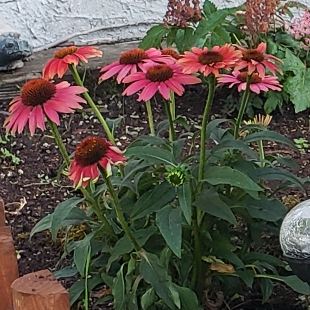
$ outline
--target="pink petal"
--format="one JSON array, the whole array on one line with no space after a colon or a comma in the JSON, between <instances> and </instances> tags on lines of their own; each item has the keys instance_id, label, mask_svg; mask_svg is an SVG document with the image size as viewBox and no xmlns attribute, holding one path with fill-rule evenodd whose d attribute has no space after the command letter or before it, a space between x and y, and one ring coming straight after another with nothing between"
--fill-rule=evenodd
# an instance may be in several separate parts
<instances>
[{"instance_id":1,"label":"pink petal","mask_svg":"<svg viewBox=\"0 0 310 310\"><path fill-rule=\"evenodd\" d=\"M150 82L143 90L139 96L138 101L142 101L140 100L146 101L150 99L154 96L157 91L159 86L159 82Z\"/></svg>"},{"instance_id":2,"label":"pink petal","mask_svg":"<svg viewBox=\"0 0 310 310\"><path fill-rule=\"evenodd\" d=\"M133 94L137 92L150 83L150 81L146 80L140 80L135 82L130 85L124 90L123 95L127 95L128 96Z\"/></svg>"}]
</instances>

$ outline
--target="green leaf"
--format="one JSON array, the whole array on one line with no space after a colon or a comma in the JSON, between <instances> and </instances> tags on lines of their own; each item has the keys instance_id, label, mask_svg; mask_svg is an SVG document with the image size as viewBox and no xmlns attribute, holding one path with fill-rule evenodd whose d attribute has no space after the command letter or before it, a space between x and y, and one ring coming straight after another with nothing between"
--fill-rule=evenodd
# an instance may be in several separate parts
<instances>
[{"instance_id":1,"label":"green leaf","mask_svg":"<svg viewBox=\"0 0 310 310\"><path fill-rule=\"evenodd\" d=\"M142 277L147 283L151 284L156 293L167 305L171 309L177 309L172 298L169 288L170 283L167 271L164 266L161 265L157 256L153 254L145 252L140 252L142 257L139 270Z\"/></svg>"},{"instance_id":2,"label":"green leaf","mask_svg":"<svg viewBox=\"0 0 310 310\"><path fill-rule=\"evenodd\" d=\"M243 142L248 143L260 141L264 140L281 143L289 146L295 149L297 148L291 140L276 132L267 130L263 130L263 131L252 133L246 136L243 140Z\"/></svg>"},{"instance_id":3,"label":"green leaf","mask_svg":"<svg viewBox=\"0 0 310 310\"><path fill-rule=\"evenodd\" d=\"M251 264L256 261L265 262L266 262L272 265L277 266L284 268L286 268L287 264L285 262L278 258L268 254L257 252L247 252L242 258L245 264Z\"/></svg>"},{"instance_id":4,"label":"green leaf","mask_svg":"<svg viewBox=\"0 0 310 310\"><path fill-rule=\"evenodd\" d=\"M223 45L226 43L231 43L231 41L229 33L223 27L219 26L212 31L211 36L211 45L214 46L218 45L219 46Z\"/></svg>"},{"instance_id":5,"label":"green leaf","mask_svg":"<svg viewBox=\"0 0 310 310\"><path fill-rule=\"evenodd\" d=\"M270 114L272 112L277 108L278 108L281 110L284 100L283 95L282 97L282 92L278 92L270 90L267 94L267 99L264 104L264 110L266 114Z\"/></svg>"},{"instance_id":6,"label":"green leaf","mask_svg":"<svg viewBox=\"0 0 310 310\"><path fill-rule=\"evenodd\" d=\"M287 212L286 208L279 200L275 199L268 199L265 195L261 195L259 200L255 200L250 197L247 198L249 199L245 199L243 203L245 206L250 215L254 218L262 219L266 221L271 221L269 222L277 221L281 219L283 219Z\"/></svg>"},{"instance_id":7,"label":"green leaf","mask_svg":"<svg viewBox=\"0 0 310 310\"><path fill-rule=\"evenodd\" d=\"M228 11L224 10L219 10L215 12L207 19L200 21L193 35L189 41L189 45L192 46L202 47L203 46L206 39L207 35L213 31L216 27L221 26L223 22L228 14Z\"/></svg>"},{"instance_id":8,"label":"green leaf","mask_svg":"<svg viewBox=\"0 0 310 310\"><path fill-rule=\"evenodd\" d=\"M169 205L159 210L156 214L156 223L163 237L167 243L170 248L177 257L181 257L182 233L182 211L178 208L173 207Z\"/></svg>"},{"instance_id":9,"label":"green leaf","mask_svg":"<svg viewBox=\"0 0 310 310\"><path fill-rule=\"evenodd\" d=\"M175 198L175 189L167 182L163 182L151 190L145 193L138 199L133 208L133 211L131 215L132 221L150 214L161 209L162 207L166 205Z\"/></svg>"},{"instance_id":10,"label":"green leaf","mask_svg":"<svg viewBox=\"0 0 310 310\"><path fill-rule=\"evenodd\" d=\"M196 200L194 201L193 205L197 207L201 210L216 217L223 219L233 224L237 224L236 218L230 208L225 202L221 200L218 194L214 188L210 188L208 189L204 189L200 195L196 196Z\"/></svg>"},{"instance_id":11,"label":"green leaf","mask_svg":"<svg viewBox=\"0 0 310 310\"><path fill-rule=\"evenodd\" d=\"M85 287L85 280L83 279L81 279L77 281L69 288L69 294L70 306L72 306L80 297L84 291Z\"/></svg>"},{"instance_id":12,"label":"green leaf","mask_svg":"<svg viewBox=\"0 0 310 310\"><path fill-rule=\"evenodd\" d=\"M107 272L110 268L112 263L118 259L121 255L130 253L134 249L132 244L130 240L128 239L127 235L125 235L120 239L118 240L112 250L111 255L108 261L107 266ZM148 226L150 227L136 231L132 232L136 240L141 247L143 247L146 241L154 234L157 229L153 226Z\"/></svg>"},{"instance_id":13,"label":"green leaf","mask_svg":"<svg viewBox=\"0 0 310 310\"><path fill-rule=\"evenodd\" d=\"M57 236L58 230L62 227L70 225L75 225L81 223L87 219L85 212L78 208L77 205L82 202L84 198L73 197L69 199L58 204L53 214L51 225L51 229L52 237L53 241L55 241Z\"/></svg>"},{"instance_id":14,"label":"green leaf","mask_svg":"<svg viewBox=\"0 0 310 310\"><path fill-rule=\"evenodd\" d=\"M227 184L247 190L254 191L262 191L263 189L259 186L251 179L243 173L239 171L226 166L214 166L210 168L205 172L204 182L205 181L213 185Z\"/></svg>"},{"instance_id":15,"label":"green leaf","mask_svg":"<svg viewBox=\"0 0 310 310\"><path fill-rule=\"evenodd\" d=\"M85 275L85 268L88 254L90 250L91 245L90 242L91 240L94 236L95 232L93 232L89 234L82 240L77 242L77 245L74 250L74 262L79 273L83 276Z\"/></svg>"},{"instance_id":16,"label":"green leaf","mask_svg":"<svg viewBox=\"0 0 310 310\"><path fill-rule=\"evenodd\" d=\"M303 182L297 177L292 173L288 171L281 168L275 167L277 168L269 167L264 167L262 168L257 168L257 173L258 177L264 180L274 180L287 181L305 190L305 188Z\"/></svg>"},{"instance_id":17,"label":"green leaf","mask_svg":"<svg viewBox=\"0 0 310 310\"><path fill-rule=\"evenodd\" d=\"M225 140L214 146L211 151L211 154L213 154L217 152L221 152L222 153L226 150L238 150L248 155L252 158L257 159L258 157L257 153L252 150L249 146L242 141L240 140Z\"/></svg>"},{"instance_id":18,"label":"green leaf","mask_svg":"<svg viewBox=\"0 0 310 310\"><path fill-rule=\"evenodd\" d=\"M230 120L226 119L213 119L215 120L211 120L208 124L206 128L206 141L208 141L211 135L217 127L221 124L226 122L230 122Z\"/></svg>"},{"instance_id":19,"label":"green leaf","mask_svg":"<svg viewBox=\"0 0 310 310\"><path fill-rule=\"evenodd\" d=\"M147 310L156 300L157 299L153 288L149 288L141 297L141 306L143 310Z\"/></svg>"},{"instance_id":20,"label":"green leaf","mask_svg":"<svg viewBox=\"0 0 310 310\"><path fill-rule=\"evenodd\" d=\"M192 199L191 192L190 183L187 182L176 188L179 204L179 205L188 224L191 225L192 209L192 204L191 206Z\"/></svg>"},{"instance_id":21,"label":"green leaf","mask_svg":"<svg viewBox=\"0 0 310 310\"><path fill-rule=\"evenodd\" d=\"M282 58L283 63L282 65L280 64L281 69L284 71L292 71L296 75L300 74L300 73L305 71L305 66L299 57L294 54L290 49L286 48L285 49L285 56L286 57ZM285 83L284 84L284 90L287 91L285 88L286 88ZM290 78L289 76L288 80Z\"/></svg>"},{"instance_id":22,"label":"green leaf","mask_svg":"<svg viewBox=\"0 0 310 310\"><path fill-rule=\"evenodd\" d=\"M273 282L269 279L265 278L261 278L260 280L260 284L262 292L263 297L262 302L263 303L264 303L268 300L271 295L273 291Z\"/></svg>"},{"instance_id":23,"label":"green leaf","mask_svg":"<svg viewBox=\"0 0 310 310\"><path fill-rule=\"evenodd\" d=\"M51 228L52 219L53 215L53 213L51 214L49 214L40 220L33 228L30 233L29 239L30 241L33 236L35 234Z\"/></svg>"},{"instance_id":24,"label":"green leaf","mask_svg":"<svg viewBox=\"0 0 310 310\"><path fill-rule=\"evenodd\" d=\"M156 164L163 164L168 165L175 166L176 164L175 160L171 152L165 149L151 146L147 145L148 146L140 147L132 147L128 149L125 153L125 156L135 156L135 157L143 159L147 162L153 165Z\"/></svg>"},{"instance_id":25,"label":"green leaf","mask_svg":"<svg viewBox=\"0 0 310 310\"><path fill-rule=\"evenodd\" d=\"M253 270L237 270L236 272L238 275L244 282L248 287L252 288L253 283L254 279L254 275L255 275Z\"/></svg>"},{"instance_id":26,"label":"green leaf","mask_svg":"<svg viewBox=\"0 0 310 310\"><path fill-rule=\"evenodd\" d=\"M55 271L53 274L56 279L72 277L76 275L78 272L77 268L69 266L66 267L60 270Z\"/></svg>"},{"instance_id":27,"label":"green leaf","mask_svg":"<svg viewBox=\"0 0 310 310\"><path fill-rule=\"evenodd\" d=\"M108 261L107 266L107 272L108 272L110 268L112 263L118 259L121 255L129 253L133 250L133 246L129 239L128 239L127 235L124 235L123 237L116 242L112 250L111 255Z\"/></svg>"},{"instance_id":28,"label":"green leaf","mask_svg":"<svg viewBox=\"0 0 310 310\"><path fill-rule=\"evenodd\" d=\"M206 0L203 5L203 12L206 17L210 17L211 15L217 11L216 5L211 2L212 1Z\"/></svg>"},{"instance_id":29,"label":"green leaf","mask_svg":"<svg viewBox=\"0 0 310 310\"><path fill-rule=\"evenodd\" d=\"M186 27L188 28L180 29L178 31L176 37L176 41L175 41L177 49L178 49L179 53L183 54L185 50L190 50L192 46L188 43L190 43L190 40L193 35L194 29L190 27Z\"/></svg>"},{"instance_id":30,"label":"green leaf","mask_svg":"<svg viewBox=\"0 0 310 310\"><path fill-rule=\"evenodd\" d=\"M124 272L123 274L124 265L127 263L124 263L121 267L117 273L116 277L115 277L113 282L112 291L114 298L114 306L115 310L122 310L127 309L126 304L126 293L125 289Z\"/></svg>"},{"instance_id":31,"label":"green leaf","mask_svg":"<svg viewBox=\"0 0 310 310\"><path fill-rule=\"evenodd\" d=\"M290 99L294 105L295 111L297 113L305 110L310 107L310 71L308 68L305 72L305 70L300 70L296 75L292 77L288 77L283 85L283 89L290 95Z\"/></svg>"},{"instance_id":32,"label":"green leaf","mask_svg":"<svg viewBox=\"0 0 310 310\"><path fill-rule=\"evenodd\" d=\"M292 288L292 289L298 293L309 296L310 295L310 291L308 283L303 282L302 280L295 275L291 275L291 276L282 277L283 281L284 279L285 284Z\"/></svg>"},{"instance_id":33,"label":"green leaf","mask_svg":"<svg viewBox=\"0 0 310 310\"><path fill-rule=\"evenodd\" d=\"M164 26L164 24L160 24L160 25L153 26L152 28L148 30L146 36L144 37L139 45L139 47L145 50L146 50L152 47L159 48L164 37L170 33L171 29Z\"/></svg>"},{"instance_id":34,"label":"green leaf","mask_svg":"<svg viewBox=\"0 0 310 310\"><path fill-rule=\"evenodd\" d=\"M181 304L181 305L180 309L185 310L194 310L199 309L198 300L196 295L193 291L186 287L182 287L173 283L169 286L172 287L177 291Z\"/></svg>"}]
</instances>

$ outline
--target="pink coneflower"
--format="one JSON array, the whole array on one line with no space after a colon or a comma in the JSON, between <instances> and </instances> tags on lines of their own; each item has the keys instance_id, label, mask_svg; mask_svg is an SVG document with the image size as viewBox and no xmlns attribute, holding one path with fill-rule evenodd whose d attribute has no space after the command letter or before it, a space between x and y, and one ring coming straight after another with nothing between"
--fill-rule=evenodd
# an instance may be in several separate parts
<instances>
[{"instance_id":1,"label":"pink coneflower","mask_svg":"<svg viewBox=\"0 0 310 310\"><path fill-rule=\"evenodd\" d=\"M262 91L267 92L269 89L277 91L281 91L282 86L279 82L276 76L267 76L261 77L256 73L251 74L250 90L258 94ZM229 88L231 88L235 85L238 85L238 91L240 92L246 89L246 83L248 72L233 71L231 75L225 74L221 74L218 78L219 84L230 83Z\"/></svg>"},{"instance_id":2,"label":"pink coneflower","mask_svg":"<svg viewBox=\"0 0 310 310\"><path fill-rule=\"evenodd\" d=\"M106 80L113 76L117 74L117 83L121 83L125 76L127 76L130 71L131 74L138 72L139 67L141 69L144 63L172 63L175 61L168 55L162 55L161 51L154 48L151 48L145 51L139 48L137 48L122 53L119 60L102 68L99 72L104 72L104 74L100 76L99 80L102 81Z\"/></svg>"},{"instance_id":3,"label":"pink coneflower","mask_svg":"<svg viewBox=\"0 0 310 310\"><path fill-rule=\"evenodd\" d=\"M182 73L182 67L176 64L145 64L142 68L143 72L134 73L124 78L123 83L133 83L127 87L123 93L123 95L131 95L143 89L138 98L138 101L146 101L150 99L154 96L157 91L167 100L170 98L170 90L180 96L184 93L184 89L183 85L187 85L196 84L202 81L197 77Z\"/></svg>"},{"instance_id":4,"label":"pink coneflower","mask_svg":"<svg viewBox=\"0 0 310 310\"><path fill-rule=\"evenodd\" d=\"M241 52L230 45L226 44L221 47L215 46L210 50L209 48L205 47L202 49L195 47L193 47L191 52L186 51L180 60L176 62L184 66L183 73L191 74L192 73L201 72L204 76L208 76L210 74L219 75L219 69L228 69L232 68L241 57Z\"/></svg>"},{"instance_id":5,"label":"pink coneflower","mask_svg":"<svg viewBox=\"0 0 310 310\"><path fill-rule=\"evenodd\" d=\"M53 79L56 74L61 79L68 69L68 65L78 65L79 62L87 63L89 58L96 57L102 57L102 51L92 47L87 46L79 48L75 46L71 46L59 50L55 52L54 57L47 62L43 69L43 73L42 74L44 79Z\"/></svg>"},{"instance_id":6,"label":"pink coneflower","mask_svg":"<svg viewBox=\"0 0 310 310\"><path fill-rule=\"evenodd\" d=\"M175 59L175 60L179 60L181 57L181 56L178 52L171 48L166 48L161 50L162 55L168 55Z\"/></svg>"},{"instance_id":7,"label":"pink coneflower","mask_svg":"<svg viewBox=\"0 0 310 310\"><path fill-rule=\"evenodd\" d=\"M281 59L269 54L265 54L266 49L267 45L263 42L258 45L257 49L246 49L240 46L238 46L241 50L242 54L242 58L236 65L234 69L237 71L242 69L247 68L248 73L251 74L255 71L259 74L260 77L264 77L266 68L274 75L276 75L275 70L282 74L282 70L278 66L273 63L273 61L277 61L283 63Z\"/></svg>"},{"instance_id":8,"label":"pink coneflower","mask_svg":"<svg viewBox=\"0 0 310 310\"><path fill-rule=\"evenodd\" d=\"M75 152L75 156L71 163L69 171L69 177L73 182L75 187L80 186L85 187L90 180L95 181L99 178L100 173L99 166L105 170L107 174L107 176L111 175L111 165L124 164L126 159L118 148L105 139L96 136L86 137L88 138L83 139L77 147Z\"/></svg>"},{"instance_id":9,"label":"pink coneflower","mask_svg":"<svg viewBox=\"0 0 310 310\"><path fill-rule=\"evenodd\" d=\"M76 86L72 86L67 82L62 82L58 84L54 84L44 79L39 78L28 81L22 88L21 95L13 99L10 104L11 105L9 109L10 115L5 122L7 131L11 131L12 135L16 132L21 133L28 121L29 125L30 134L33 135L37 126L43 130L45 129L45 115L53 122L59 125L59 117L58 113L70 113L74 112L73 109L82 108L77 102L83 103L87 102L77 95L87 91L84 87Z\"/></svg>"}]
</instances>

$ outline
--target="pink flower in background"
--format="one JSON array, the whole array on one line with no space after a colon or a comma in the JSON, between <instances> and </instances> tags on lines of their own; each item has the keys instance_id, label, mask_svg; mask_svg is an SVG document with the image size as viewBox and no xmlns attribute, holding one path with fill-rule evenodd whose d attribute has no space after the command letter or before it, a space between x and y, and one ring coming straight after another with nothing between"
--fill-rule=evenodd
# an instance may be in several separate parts
<instances>
[{"instance_id":1,"label":"pink flower in background","mask_svg":"<svg viewBox=\"0 0 310 310\"><path fill-rule=\"evenodd\" d=\"M118 148L105 139L95 136L91 137L88 137L82 140L78 145L75 152L75 156L70 166L69 173L69 177L73 182L75 187L81 186L83 187L87 186L88 182L91 180L95 182L99 177L100 173L98 166L105 170L107 174L107 176L111 175L111 165L124 164L126 159Z\"/></svg>"},{"instance_id":2,"label":"pink flower in background","mask_svg":"<svg viewBox=\"0 0 310 310\"><path fill-rule=\"evenodd\" d=\"M183 73L191 74L199 72L206 76L213 74L218 77L220 69L225 69L227 70L233 67L239 60L241 56L241 52L230 45L226 44L221 47L215 46L211 49L205 47L202 49L195 47L193 47L191 52L187 51L184 54L177 62L179 64L183 66Z\"/></svg>"},{"instance_id":3,"label":"pink flower in background","mask_svg":"<svg viewBox=\"0 0 310 310\"><path fill-rule=\"evenodd\" d=\"M92 47L87 46L79 48L75 46L71 46L59 50L55 52L54 57L47 62L43 69L42 75L44 79L53 79L56 74L61 79L68 69L68 65L78 65L79 62L87 63L89 58L96 57L102 57L102 51Z\"/></svg>"},{"instance_id":4,"label":"pink flower in background","mask_svg":"<svg viewBox=\"0 0 310 310\"><path fill-rule=\"evenodd\" d=\"M256 71L260 77L264 77L266 73L266 68L274 75L276 75L275 70L281 74L282 74L282 70L278 66L274 64L274 61L278 62L283 63L281 59L269 54L265 54L267 46L265 42L261 42L256 49L248 49L238 46L242 52L242 57L240 61L235 66L234 70L238 71L242 69L247 68L248 73L251 74Z\"/></svg>"},{"instance_id":5,"label":"pink flower in background","mask_svg":"<svg viewBox=\"0 0 310 310\"><path fill-rule=\"evenodd\" d=\"M20 95L11 101L9 110L10 114L5 123L7 131L11 131L12 135L16 132L21 133L28 122L29 126L30 134L33 135L37 127L41 128L43 131L45 128L45 115L53 122L59 125L59 117L58 113L73 113L74 109L78 109L82 108L79 103L85 103L86 101L77 95L86 92L88 90L83 87L77 86L72 86L67 82L62 82L58 84L54 84L41 78L28 81L23 87Z\"/></svg>"},{"instance_id":6,"label":"pink flower in background","mask_svg":"<svg viewBox=\"0 0 310 310\"><path fill-rule=\"evenodd\" d=\"M170 98L170 90L180 96L184 93L184 89L183 85L189 85L194 84L201 83L200 79L194 76L182 73L182 67L176 64L145 64L142 68L143 71L141 72L134 73L124 78L123 83L133 83L127 87L123 93L123 95L131 95L138 92L142 90L138 98L138 101L146 101L150 99L154 96L157 91L167 100Z\"/></svg>"},{"instance_id":7,"label":"pink flower in background","mask_svg":"<svg viewBox=\"0 0 310 310\"><path fill-rule=\"evenodd\" d=\"M120 84L124 78L126 76L130 73L134 73L138 72L138 70L142 68L143 64L148 63L173 63L175 60L171 56L162 54L161 51L154 48L151 48L145 51L139 48L137 48L122 53L119 60L108 65L104 67L99 71L104 73L100 76L99 81L104 81L117 74L116 81Z\"/></svg>"},{"instance_id":8,"label":"pink flower in background","mask_svg":"<svg viewBox=\"0 0 310 310\"><path fill-rule=\"evenodd\" d=\"M265 92L269 90L269 89L277 91L281 91L282 86L279 82L276 76L267 76L261 77L256 73L251 74L250 90L258 94L262 91ZM240 92L246 90L246 81L248 76L249 76L248 72L233 71L231 75L225 74L221 74L218 78L218 83L221 84L230 83L229 88L231 88L235 85L238 85L238 91Z\"/></svg>"},{"instance_id":9,"label":"pink flower in background","mask_svg":"<svg viewBox=\"0 0 310 310\"><path fill-rule=\"evenodd\" d=\"M290 35L294 37L294 39L299 40L301 45L303 49L308 50L309 50L310 46L310 14L308 10L306 9L301 19L294 19L293 23L288 27L286 27L287 30Z\"/></svg>"}]
</instances>

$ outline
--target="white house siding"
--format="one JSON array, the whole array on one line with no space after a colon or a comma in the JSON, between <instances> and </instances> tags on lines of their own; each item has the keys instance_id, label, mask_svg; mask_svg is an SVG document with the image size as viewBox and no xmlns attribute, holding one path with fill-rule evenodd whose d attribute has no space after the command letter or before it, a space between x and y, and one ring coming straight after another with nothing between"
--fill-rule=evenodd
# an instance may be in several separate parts
<instances>
[{"instance_id":1,"label":"white house siding","mask_svg":"<svg viewBox=\"0 0 310 310\"><path fill-rule=\"evenodd\" d=\"M111 42L126 39L142 37L150 26L142 23L161 22L166 11L168 0L0 0L0 19L6 19L17 31L21 33L23 38L27 40L35 47L45 47L54 42L59 42L75 35L74 42L87 43ZM230 7L242 4L245 0L214 0L213 2L220 8L230 6ZM106 29L100 31L92 32L86 35L75 36L80 33L86 34L90 31L104 26ZM302 3L306 4L310 4L310 0L303 0Z\"/></svg>"}]
</instances>

